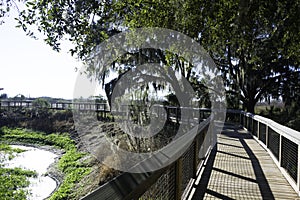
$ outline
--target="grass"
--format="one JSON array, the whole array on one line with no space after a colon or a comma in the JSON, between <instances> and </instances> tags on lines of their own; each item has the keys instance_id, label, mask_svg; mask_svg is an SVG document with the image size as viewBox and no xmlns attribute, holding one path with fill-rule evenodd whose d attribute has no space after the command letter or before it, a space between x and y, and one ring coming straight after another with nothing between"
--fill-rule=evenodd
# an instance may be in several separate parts
<instances>
[{"instance_id":1,"label":"grass","mask_svg":"<svg viewBox=\"0 0 300 200\"><path fill-rule=\"evenodd\" d=\"M13 129L5 127L1 127L0 130L0 142L14 142L32 144L50 145L64 150L67 152L59 159L58 164L58 169L62 171L65 175L64 180L61 184L59 188L53 194L50 198L52 200L73 199L72 198L76 193L74 189L76 185L83 177L87 175L91 172L91 168L87 162L82 162L81 159L87 154L82 152L78 152L75 142L71 139L67 133L59 134L50 134L48 135L41 132L35 132L17 128ZM6 146L3 146L3 149L10 148ZM26 193L22 193L23 196Z\"/></svg>"},{"instance_id":2,"label":"grass","mask_svg":"<svg viewBox=\"0 0 300 200\"><path fill-rule=\"evenodd\" d=\"M272 106L257 106L255 110L257 114L273 120L278 123L291 128L295 130L300 131L300 111L297 107L295 108L291 106L284 108Z\"/></svg>"}]
</instances>

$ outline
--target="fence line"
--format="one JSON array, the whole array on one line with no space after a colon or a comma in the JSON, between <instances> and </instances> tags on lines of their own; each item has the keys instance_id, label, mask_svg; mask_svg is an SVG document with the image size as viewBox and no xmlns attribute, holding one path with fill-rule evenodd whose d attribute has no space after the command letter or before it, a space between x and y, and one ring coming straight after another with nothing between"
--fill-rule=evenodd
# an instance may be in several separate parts
<instances>
[{"instance_id":1,"label":"fence line","mask_svg":"<svg viewBox=\"0 0 300 200\"><path fill-rule=\"evenodd\" d=\"M89 199L95 197L103 199L110 199L112 195L118 199L183 199L189 195L190 189L193 182L203 167L205 161L208 157L214 145L212 132L208 130L209 123L200 129L199 133L189 148L178 160L169 166L156 172L150 173L146 173L147 175L125 173L115 179L111 182L109 182L83 199ZM269 119L238 110L227 110L227 121L234 122L243 125L253 136L269 153L283 174L299 195L300 169L300 150L299 146L300 142L300 133L277 123ZM198 109L201 112L200 117L210 113L210 109ZM169 117L172 118L177 111L174 107L169 109ZM131 187L128 189L128 185L132 185L132 179L136 183L135 187ZM128 181L122 185L120 179ZM140 179L131 178L138 176L144 177ZM201 147L203 156L199 155ZM127 188L128 193L124 193L125 188ZM118 188L113 187L118 184Z\"/></svg>"},{"instance_id":2,"label":"fence line","mask_svg":"<svg viewBox=\"0 0 300 200\"><path fill-rule=\"evenodd\" d=\"M179 199L186 194L191 183L197 174L203 166L204 160L210 152L214 145L215 140L210 130L208 130L209 124L207 119L198 130L197 135L188 149L177 161L165 168L152 173L136 174L124 173L112 181L107 183L103 186L83 199L95 196L105 199L105 194L111 200L113 196L116 199L150 199L167 199L164 197L172 197L170 199ZM295 191L300 195L300 132L291 129L266 118L239 110L227 110L227 120L235 122L240 124L248 130L253 136L269 153L274 161ZM165 109L168 119L182 124L184 120L193 120L192 123L200 123L203 119L207 118L211 111L210 109L168 107L164 106L158 106L162 109ZM73 109L85 111L85 110L99 112L110 112L106 103L72 102L56 102L50 104L50 109ZM32 108L32 101L14 101L0 100L0 107L5 109L23 107L28 108ZM181 119L181 109L189 109L192 113L192 119ZM203 156L199 156L199 152L202 152ZM194 121L197 114L199 117Z\"/></svg>"},{"instance_id":3,"label":"fence line","mask_svg":"<svg viewBox=\"0 0 300 200\"><path fill-rule=\"evenodd\" d=\"M45 108L60 110L69 110L67 109L74 110L93 111L103 111L108 112L109 110L107 103L86 102L85 102L49 102L49 107ZM0 100L0 108L4 109L17 108L28 108L39 107L33 105L33 101L31 100Z\"/></svg>"},{"instance_id":4,"label":"fence line","mask_svg":"<svg viewBox=\"0 0 300 200\"><path fill-rule=\"evenodd\" d=\"M275 163L281 171L282 173L299 196L300 194L300 136L300 132L297 131L282 125L264 117L252 114L252 113L241 112L241 123L248 131L252 133L253 137L268 151Z\"/></svg>"},{"instance_id":5,"label":"fence line","mask_svg":"<svg viewBox=\"0 0 300 200\"><path fill-rule=\"evenodd\" d=\"M123 173L111 181L105 184L93 192L84 197L83 200L92 199L138 199L142 200L151 199L171 199L178 200L189 194L189 189L202 169L204 165L205 159L207 159L210 152L213 148L215 146L216 140L212 131L208 129L212 119L209 118L202 122L201 122L199 126L192 129L191 132L196 132L196 136L188 148L176 161L164 168L153 172L143 173ZM165 151L175 151L177 147L173 146ZM170 116L174 114L171 110L175 111L172 107L170 110ZM159 157L159 153L155 156ZM138 166L144 166L142 164Z\"/></svg>"}]
</instances>

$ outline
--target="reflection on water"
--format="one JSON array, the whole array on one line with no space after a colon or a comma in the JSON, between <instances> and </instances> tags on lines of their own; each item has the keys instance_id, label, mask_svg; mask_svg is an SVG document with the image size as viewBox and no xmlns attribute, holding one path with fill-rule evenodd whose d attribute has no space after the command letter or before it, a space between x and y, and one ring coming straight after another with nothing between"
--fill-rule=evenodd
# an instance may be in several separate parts
<instances>
[{"instance_id":1,"label":"reflection on water","mask_svg":"<svg viewBox=\"0 0 300 200\"><path fill-rule=\"evenodd\" d=\"M19 148L27 151L20 153L15 157L11 160L5 162L5 167L10 168L19 167L37 172L38 176L35 178L29 178L30 184L28 188L31 194L27 199L34 200L38 200L47 198L55 189L57 185L56 181L49 177L45 175L50 164L54 162L57 155L51 152L32 147L23 146L19 145L10 145L14 148Z\"/></svg>"}]
</instances>

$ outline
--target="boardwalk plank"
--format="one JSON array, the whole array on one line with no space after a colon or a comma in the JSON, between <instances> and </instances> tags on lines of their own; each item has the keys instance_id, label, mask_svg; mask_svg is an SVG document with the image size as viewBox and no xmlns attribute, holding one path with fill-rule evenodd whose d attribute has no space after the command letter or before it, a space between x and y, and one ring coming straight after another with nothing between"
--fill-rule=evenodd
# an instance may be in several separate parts
<instances>
[{"instance_id":1,"label":"boardwalk plank","mask_svg":"<svg viewBox=\"0 0 300 200\"><path fill-rule=\"evenodd\" d=\"M218 142L217 146L212 152L211 157L208 161L203 174L198 185L193 185L196 190L192 198L193 200L204 199L286 199L300 199L296 193L281 173L265 149L262 148L251 136L246 130L230 127L226 127L222 133L218 135Z\"/></svg>"}]
</instances>

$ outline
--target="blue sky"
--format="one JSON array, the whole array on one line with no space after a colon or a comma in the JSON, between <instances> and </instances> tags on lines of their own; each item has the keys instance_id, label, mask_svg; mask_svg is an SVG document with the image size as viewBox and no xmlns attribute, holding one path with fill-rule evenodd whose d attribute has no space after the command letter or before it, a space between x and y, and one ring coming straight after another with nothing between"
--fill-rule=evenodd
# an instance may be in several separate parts
<instances>
[{"instance_id":1,"label":"blue sky","mask_svg":"<svg viewBox=\"0 0 300 200\"><path fill-rule=\"evenodd\" d=\"M81 68L81 63L77 61L74 57L67 53L71 44L65 44L61 52L56 52L52 50L50 46L46 45L42 39L36 40L31 38L24 33L22 29L15 28L16 24L13 14L5 19L5 23L0 26L0 88L5 88L0 93L7 93L9 97L13 97L18 94L22 94L28 97L32 97L49 96L69 99L73 97L74 84L77 76L77 72L75 72L75 67Z\"/></svg>"}]
</instances>

